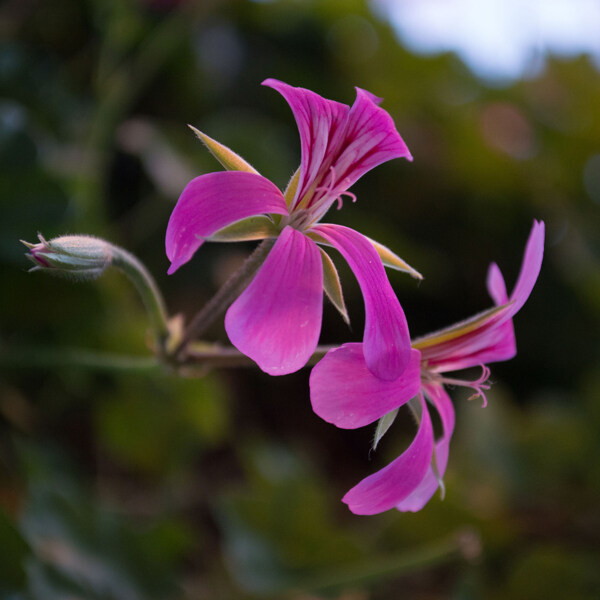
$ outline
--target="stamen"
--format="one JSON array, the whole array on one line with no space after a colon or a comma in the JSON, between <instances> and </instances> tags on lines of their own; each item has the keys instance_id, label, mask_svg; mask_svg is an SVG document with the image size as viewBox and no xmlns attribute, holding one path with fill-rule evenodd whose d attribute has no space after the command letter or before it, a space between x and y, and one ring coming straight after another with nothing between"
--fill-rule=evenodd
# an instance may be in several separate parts
<instances>
[{"instance_id":1,"label":"stamen","mask_svg":"<svg viewBox=\"0 0 600 600\"><path fill-rule=\"evenodd\" d=\"M345 191L335 192L336 179L335 170L333 166L330 166L329 171L329 179L326 185L316 187L314 192L320 192L322 193L318 199L310 202L308 207L314 215L325 207L325 211L329 205L335 201L337 201L337 210L341 209L343 204L343 196L348 196L352 202L356 202L356 195L351 192ZM319 213L316 220L323 215Z\"/></svg>"},{"instance_id":2,"label":"stamen","mask_svg":"<svg viewBox=\"0 0 600 600\"><path fill-rule=\"evenodd\" d=\"M430 373L429 376L432 380L443 385L464 387L472 389L475 393L468 398L469 401L482 397L482 407L487 407L487 398L484 390L489 390L491 386L488 382L490 374L490 369L484 364L479 365L482 371L480 377L472 381L464 379L459 379L448 377L435 373Z\"/></svg>"}]
</instances>

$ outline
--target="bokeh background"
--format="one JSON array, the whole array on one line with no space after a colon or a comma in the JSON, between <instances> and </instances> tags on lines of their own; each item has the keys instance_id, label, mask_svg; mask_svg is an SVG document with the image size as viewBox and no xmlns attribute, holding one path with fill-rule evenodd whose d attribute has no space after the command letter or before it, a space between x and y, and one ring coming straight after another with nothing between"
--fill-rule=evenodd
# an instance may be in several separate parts
<instances>
[{"instance_id":1,"label":"bokeh background","mask_svg":"<svg viewBox=\"0 0 600 600\"><path fill-rule=\"evenodd\" d=\"M0 366L0 596L16 600L115 599L337 598L346 600L555 598L592 599L600 596L600 341L600 140L600 7L596 1L512 2L425 1L247 0L6 0L0 7L0 258L2 267ZM292 115L282 98L259 83L271 76L351 104L354 84L381 96L413 154L415 162L393 161L373 170L353 187L360 201L328 216L388 245L426 275L421 285L398 273L389 273L416 336L489 307L484 278L489 262L496 260L512 286L533 218L547 222L547 248L540 278L527 305L515 319L519 350L516 360L493 366L488 408L454 393L458 415L443 501L437 495L419 514L352 515L339 500L349 487L399 454L414 433L407 413L370 456L371 429L342 432L319 420L309 409L308 370L274 379L252 369L218 370L196 379L179 379L147 363L146 320L135 292L118 271L91 283L76 283L28 272L20 240L78 232L103 236L137 254L156 276L173 314L193 315L253 246L210 244L174 276L168 277L163 237L170 212L188 179L219 167L185 126L190 123L239 152L261 172L283 187L299 162L299 141ZM350 332L332 308L326 305L323 343L357 340L362 328L362 302L355 280L339 261L353 325ZM220 323L210 331L211 340L226 340ZM117 354L140 358L125 362L111 359Z\"/></svg>"}]
</instances>

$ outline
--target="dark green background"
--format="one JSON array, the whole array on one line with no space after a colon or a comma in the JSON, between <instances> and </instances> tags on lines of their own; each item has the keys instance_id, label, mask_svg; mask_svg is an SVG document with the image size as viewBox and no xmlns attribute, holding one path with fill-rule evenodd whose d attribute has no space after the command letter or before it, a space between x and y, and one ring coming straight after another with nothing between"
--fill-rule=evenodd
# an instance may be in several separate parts
<instances>
[{"instance_id":1,"label":"dark green background","mask_svg":"<svg viewBox=\"0 0 600 600\"><path fill-rule=\"evenodd\" d=\"M5 1L0 7L0 255L2 270L0 361L0 596L13 599L292 598L592 599L599 597L600 392L599 346L600 76L588 58L551 59L541 76L505 87L484 86L454 55L420 58L402 49L389 25L373 16L366 1L205 1L59 0L48 2ZM155 274L173 313L193 314L253 246L210 244L174 276L167 277L163 232L177 196L189 178L219 168L185 125L190 123L239 152L262 173L283 187L299 162L299 141L292 115L282 98L259 83L269 76L312 89L326 97L352 103L355 84L381 96L416 160L394 161L375 169L353 187L359 201L327 216L388 245L426 276L421 285L398 273L389 274L416 336L489 307L484 280L489 261L497 261L512 287L533 218L544 219L547 229L546 255L537 287L515 320L519 353L513 362L491 366L494 384L487 409L454 392L458 412L443 503L437 495L421 513L356 517L339 500L349 487L399 454L414 430L407 413L368 461L372 428L346 433L322 422L309 409L307 371L275 379L253 370L215 371L203 379L184 380L156 371L75 367L73 348L146 356L146 318L134 292L121 274L110 271L97 282L80 284L31 273L18 240L80 232L103 236L137 254ZM351 332L327 305L322 342L359 340L364 313L357 284L338 260L353 324ZM211 331L211 340L225 339L221 323Z\"/></svg>"}]
</instances>

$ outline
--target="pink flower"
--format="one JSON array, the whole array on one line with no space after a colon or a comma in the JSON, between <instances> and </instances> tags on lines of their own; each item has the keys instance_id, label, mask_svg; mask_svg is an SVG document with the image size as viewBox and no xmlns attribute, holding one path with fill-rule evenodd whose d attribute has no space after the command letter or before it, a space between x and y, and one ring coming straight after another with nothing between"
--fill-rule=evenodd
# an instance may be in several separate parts
<instances>
[{"instance_id":1,"label":"pink flower","mask_svg":"<svg viewBox=\"0 0 600 600\"><path fill-rule=\"evenodd\" d=\"M357 97L352 107L323 98L311 91L269 79L264 84L280 92L291 107L299 129L301 144L301 165L284 193L228 149L219 145L232 159L223 162L234 170L203 175L191 181L181 195L169 221L166 237L166 253L171 262L170 274L186 263L207 239L259 239L276 236L276 242L254 279L228 310L224 323L230 340L240 351L254 360L264 372L275 375L293 372L304 366L316 347L321 327L323 286L328 292L339 283L333 263L316 243L337 249L347 261L359 282L365 303L366 319L363 342L365 360L371 372L384 379L396 379L405 369L410 357L410 340L405 316L386 276L379 253L393 254L347 226L318 223L334 202L341 206L343 195L354 197L347 189L368 170L390 159L411 156L387 112L378 107L379 99L366 91L357 88ZM216 142L200 134L207 144ZM222 231L230 232L223 238Z\"/></svg>"},{"instance_id":2,"label":"pink flower","mask_svg":"<svg viewBox=\"0 0 600 600\"><path fill-rule=\"evenodd\" d=\"M395 381L383 381L374 377L366 367L361 344L347 344L331 351L314 367L310 379L312 409L325 420L343 428L357 428L389 416L389 425L399 407L408 403L419 424L417 435L407 450L386 467L362 480L344 496L343 500L355 514L374 514L394 508L403 511L418 511L425 505L442 483L448 459L449 443L454 427L455 416L453 406L444 385L463 386L475 389L474 397L483 396L484 404L489 370L484 363L507 360L517 354L512 319L529 297L539 273L543 256L544 222L534 222L527 244L520 273L512 295L508 298L502 274L495 263L490 266L487 279L488 291L497 306L467 320L414 341L411 361L406 371ZM483 374L475 381L447 377L446 372L480 366ZM428 403L438 411L443 429L441 438L435 441Z\"/></svg>"}]
</instances>

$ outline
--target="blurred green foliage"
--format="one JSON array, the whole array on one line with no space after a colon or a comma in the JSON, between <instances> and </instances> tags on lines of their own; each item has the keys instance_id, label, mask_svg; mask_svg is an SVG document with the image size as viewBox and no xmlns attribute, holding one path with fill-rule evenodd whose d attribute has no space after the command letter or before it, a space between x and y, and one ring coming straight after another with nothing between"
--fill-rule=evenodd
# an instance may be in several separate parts
<instances>
[{"instance_id":1,"label":"blurred green foliage","mask_svg":"<svg viewBox=\"0 0 600 600\"><path fill-rule=\"evenodd\" d=\"M597 599L599 592L600 514L597 501L600 491L600 268L600 75L587 58L552 59L540 77L500 88L483 86L453 55L421 58L404 51L389 26L374 15L366 1L128 0L55 0L51 3L8 0L0 7L0 259L2 263L0 418L0 596L13 599L331 597L362 600L404 597ZM248 369L213 372L202 379L183 380L141 363L117 371L108 363L82 369L86 350L147 357L145 317L132 288L117 272L85 285L29 274L18 240L78 232L102 235L136 253L157 277L173 313L193 314L248 252L250 245L209 245L177 275L167 279L163 236L168 217L181 189L193 176L219 168L184 125L189 122L244 155L259 171L283 186L299 162L299 143L293 119L281 97L258 84L270 76L350 104L355 84L381 96L416 159L382 165L355 185L359 202L329 216L392 247L427 277L421 285L397 273L390 274L416 336L489 306L483 281L488 263L496 259L512 285L533 217L547 221L547 250L540 279L528 304L515 319L520 354L513 362L492 366L494 385L485 411L457 396L458 422L447 475L445 501L436 496L421 513L355 517L338 500L351 485L398 454L408 438L411 419L385 438L373 460L367 461L371 431L342 432L320 421L310 412L306 371L279 380ZM331 308L326 307L323 343L351 340L362 327L362 303L352 276L340 265L353 327L350 333ZM215 326L211 338L225 340L222 327Z\"/></svg>"}]
</instances>

